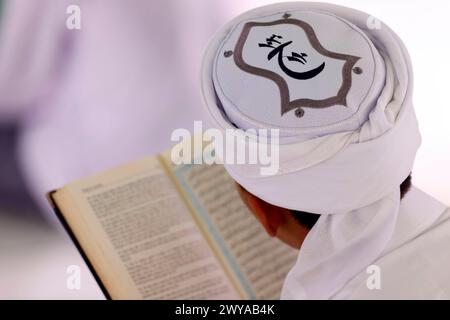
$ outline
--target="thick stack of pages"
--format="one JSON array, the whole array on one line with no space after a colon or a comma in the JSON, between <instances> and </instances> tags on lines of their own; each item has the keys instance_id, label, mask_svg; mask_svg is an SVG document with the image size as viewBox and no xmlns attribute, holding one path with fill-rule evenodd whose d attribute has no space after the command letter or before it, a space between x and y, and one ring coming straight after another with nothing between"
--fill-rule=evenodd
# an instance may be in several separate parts
<instances>
[{"instance_id":1,"label":"thick stack of pages","mask_svg":"<svg viewBox=\"0 0 450 320\"><path fill-rule=\"evenodd\" d=\"M173 165L168 154L140 160L69 184L48 194L61 220L90 267L106 296L116 299L275 299L279 297L284 278L296 259L297 251L268 236L240 199L233 181L221 165Z\"/></svg>"}]
</instances>

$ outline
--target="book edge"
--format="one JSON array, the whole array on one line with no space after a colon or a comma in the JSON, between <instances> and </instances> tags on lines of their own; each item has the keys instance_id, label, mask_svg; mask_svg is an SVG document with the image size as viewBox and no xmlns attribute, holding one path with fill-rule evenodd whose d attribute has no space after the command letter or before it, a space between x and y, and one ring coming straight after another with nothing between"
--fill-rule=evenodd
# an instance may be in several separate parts
<instances>
[{"instance_id":1,"label":"book edge","mask_svg":"<svg viewBox=\"0 0 450 320\"><path fill-rule=\"evenodd\" d=\"M99 286L102 292L107 300L112 300L111 296L104 285L92 264L91 263L86 254L75 235L66 220L62 212L54 200L53 195L61 189L57 189L51 191L46 194L46 196L51 206L59 221L62 225L64 229L69 236L72 242L76 247L82 258L88 267L95 280Z\"/></svg>"}]
</instances>

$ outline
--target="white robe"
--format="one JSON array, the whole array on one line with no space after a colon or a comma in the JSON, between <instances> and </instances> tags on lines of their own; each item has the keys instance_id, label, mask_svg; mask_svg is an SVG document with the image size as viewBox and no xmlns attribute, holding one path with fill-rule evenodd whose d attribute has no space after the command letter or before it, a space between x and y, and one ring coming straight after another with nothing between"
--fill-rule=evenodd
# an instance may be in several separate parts
<instances>
[{"instance_id":1,"label":"white robe","mask_svg":"<svg viewBox=\"0 0 450 320\"><path fill-rule=\"evenodd\" d=\"M450 299L450 251L448 247L450 242L450 209L443 204L417 188L413 187L401 202L399 215L393 237L382 255L372 264L379 267L380 283L380 289L369 289L367 282L368 278L374 274L363 270L345 285L338 293L334 295L332 299Z\"/></svg>"}]
</instances>

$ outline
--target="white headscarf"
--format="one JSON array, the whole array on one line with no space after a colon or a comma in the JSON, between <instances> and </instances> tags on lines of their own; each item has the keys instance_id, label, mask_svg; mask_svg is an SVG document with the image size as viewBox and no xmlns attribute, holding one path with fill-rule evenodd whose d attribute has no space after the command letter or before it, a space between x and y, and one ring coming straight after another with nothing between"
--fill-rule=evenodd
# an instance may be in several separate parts
<instances>
[{"instance_id":1,"label":"white headscarf","mask_svg":"<svg viewBox=\"0 0 450 320\"><path fill-rule=\"evenodd\" d=\"M270 203L285 208L322 214L302 245L297 262L287 276L281 298L290 299L326 299L331 297L356 274L362 271L378 257L392 236L399 208L400 198L399 186L410 173L421 139L412 103L412 76L410 59L402 42L390 28L381 22L376 28L368 28L368 22L374 18L365 13L344 7L321 3L293 2L266 6L252 10L236 18L218 32L207 49L202 68L202 92L208 111L216 127L222 130L235 128L218 103L213 78L214 61L218 49L232 27L243 21L279 12L300 11L326 12L345 20L361 29L380 53L385 67L381 69L384 75L383 87L377 96L366 120L356 129L305 138L295 139L296 130L289 131L289 139L280 139L280 169L276 175L260 176L260 166L256 164L225 165L226 169L233 178L251 193Z\"/></svg>"}]
</instances>

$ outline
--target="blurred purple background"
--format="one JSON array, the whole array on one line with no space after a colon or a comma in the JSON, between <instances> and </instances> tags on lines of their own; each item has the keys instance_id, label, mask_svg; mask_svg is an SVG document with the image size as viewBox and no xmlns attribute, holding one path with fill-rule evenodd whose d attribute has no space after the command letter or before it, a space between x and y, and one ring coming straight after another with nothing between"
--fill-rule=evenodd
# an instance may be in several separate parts
<instances>
[{"instance_id":1,"label":"blurred purple background","mask_svg":"<svg viewBox=\"0 0 450 320\"><path fill-rule=\"evenodd\" d=\"M0 299L29 298L99 298L103 297L78 254L57 222L45 199L45 193L70 181L143 156L163 151L171 145L170 136L173 129L182 127L192 129L194 120L204 119L199 91L199 72L203 49L215 31L238 13L275 1L209 0L78 0L0 0ZM446 74L450 74L450 45L448 39L441 39L448 29L446 16L450 6L444 1L406 1L345 0L333 2L369 12L389 24L404 40L411 53L415 70L415 102L424 139L414 171L415 184L450 205L450 127L447 120L450 116ZM67 290L66 285L66 270L69 265L79 265L82 269L82 286L80 290ZM68 5L78 5L81 10L81 30L69 30L66 26ZM440 61L438 74L429 61Z\"/></svg>"}]
</instances>

